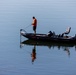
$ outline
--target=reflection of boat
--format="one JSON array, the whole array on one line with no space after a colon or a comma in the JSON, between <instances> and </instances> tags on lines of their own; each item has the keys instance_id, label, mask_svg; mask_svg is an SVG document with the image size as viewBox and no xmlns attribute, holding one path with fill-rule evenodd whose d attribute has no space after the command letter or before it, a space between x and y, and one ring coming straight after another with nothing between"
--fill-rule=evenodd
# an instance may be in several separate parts
<instances>
[{"instance_id":1,"label":"reflection of boat","mask_svg":"<svg viewBox=\"0 0 76 75\"><path fill-rule=\"evenodd\" d=\"M34 47L37 46L49 46L47 47L52 48L57 47L59 50L62 49L67 52L68 56L70 56L70 50L68 50L76 45L72 44L62 43L48 42L42 41L44 42L40 41L30 40L26 40L20 43L20 45L21 47L25 45L34 46ZM35 53L33 51L31 52ZM34 59L31 60L34 61ZM36 51L35 50L35 52L36 52ZM36 54L34 54L34 55L35 55ZM34 57L33 56L33 58L34 58Z\"/></svg>"},{"instance_id":2,"label":"reflection of boat","mask_svg":"<svg viewBox=\"0 0 76 75\"><path fill-rule=\"evenodd\" d=\"M63 44L63 42L68 43L76 43L76 36L63 36L59 34L60 35L55 35L53 32L53 34L49 36L48 34L37 34L31 33L27 33L22 29L21 28L20 33L21 35L29 39L33 40L44 41L48 41L49 42L50 41L60 43L58 42L62 42Z\"/></svg>"},{"instance_id":3,"label":"reflection of boat","mask_svg":"<svg viewBox=\"0 0 76 75\"><path fill-rule=\"evenodd\" d=\"M57 48L64 47L74 47L74 44L61 43L49 42L42 41L44 42L40 41L28 40L24 40L26 41L21 42L21 44L30 45L35 46L33 45L38 46L48 46L49 48L54 47L59 47Z\"/></svg>"}]
</instances>

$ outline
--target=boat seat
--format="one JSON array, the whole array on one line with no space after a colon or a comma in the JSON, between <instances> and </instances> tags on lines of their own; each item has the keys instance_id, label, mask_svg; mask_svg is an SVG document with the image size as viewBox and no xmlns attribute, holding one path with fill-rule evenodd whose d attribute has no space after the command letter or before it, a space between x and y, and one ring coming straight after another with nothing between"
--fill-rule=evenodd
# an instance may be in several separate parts
<instances>
[{"instance_id":1,"label":"boat seat","mask_svg":"<svg viewBox=\"0 0 76 75\"><path fill-rule=\"evenodd\" d=\"M64 33L62 33L62 35L63 37L65 33L66 37L70 32L71 31L71 27L68 27Z\"/></svg>"}]
</instances>

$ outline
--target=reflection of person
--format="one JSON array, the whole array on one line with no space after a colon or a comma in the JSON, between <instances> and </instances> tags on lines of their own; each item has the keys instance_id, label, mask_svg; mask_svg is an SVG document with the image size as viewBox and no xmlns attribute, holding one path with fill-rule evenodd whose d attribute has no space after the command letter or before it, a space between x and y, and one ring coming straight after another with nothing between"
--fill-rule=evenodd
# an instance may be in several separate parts
<instances>
[{"instance_id":1,"label":"reflection of person","mask_svg":"<svg viewBox=\"0 0 76 75\"><path fill-rule=\"evenodd\" d=\"M32 23L34 32L36 35L36 30L37 24L37 20L33 15L33 22Z\"/></svg>"},{"instance_id":2,"label":"reflection of person","mask_svg":"<svg viewBox=\"0 0 76 75\"><path fill-rule=\"evenodd\" d=\"M31 58L32 56L32 61L33 63L36 58L36 48L35 45L32 51Z\"/></svg>"}]
</instances>

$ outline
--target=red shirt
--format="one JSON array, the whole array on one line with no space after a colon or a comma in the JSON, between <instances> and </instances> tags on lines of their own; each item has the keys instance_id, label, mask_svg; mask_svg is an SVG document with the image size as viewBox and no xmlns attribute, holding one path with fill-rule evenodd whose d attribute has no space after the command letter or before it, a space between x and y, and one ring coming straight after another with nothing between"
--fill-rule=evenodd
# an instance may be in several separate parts
<instances>
[{"instance_id":1,"label":"red shirt","mask_svg":"<svg viewBox=\"0 0 76 75\"><path fill-rule=\"evenodd\" d=\"M35 19L33 19L32 25L35 26L37 25L37 20Z\"/></svg>"}]
</instances>

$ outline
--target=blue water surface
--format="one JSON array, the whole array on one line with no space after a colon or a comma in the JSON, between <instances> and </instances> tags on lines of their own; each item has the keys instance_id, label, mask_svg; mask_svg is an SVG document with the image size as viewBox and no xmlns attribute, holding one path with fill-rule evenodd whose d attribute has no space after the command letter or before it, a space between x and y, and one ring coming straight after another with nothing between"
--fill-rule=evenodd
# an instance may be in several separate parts
<instances>
[{"instance_id":1,"label":"blue water surface","mask_svg":"<svg viewBox=\"0 0 76 75\"><path fill-rule=\"evenodd\" d=\"M47 46L44 46L44 42L42 45L36 46L36 58L33 63L32 60L32 56L31 58L32 52L33 47L34 49L34 45L29 45L24 44L24 46L20 47L20 29L24 29L28 32L33 32L31 24L32 20L32 16L34 16L37 18L38 24L37 29L37 33L48 33L49 30L54 31L55 31L56 34L60 34L65 31L68 26L72 27L71 28L71 31L69 35L74 36L76 33L76 0L31 0L33 1L27 0L0 0L0 75L76 75L76 52L75 45L66 45L68 46L61 44L51 44L51 46L45 45ZM28 40L22 36L21 41L23 41ZM28 26L30 27L27 27Z\"/></svg>"}]
</instances>

